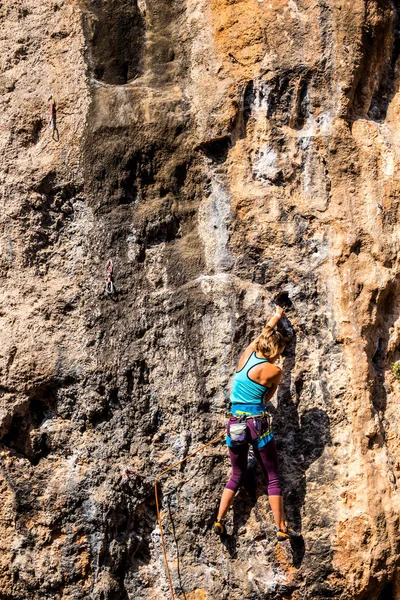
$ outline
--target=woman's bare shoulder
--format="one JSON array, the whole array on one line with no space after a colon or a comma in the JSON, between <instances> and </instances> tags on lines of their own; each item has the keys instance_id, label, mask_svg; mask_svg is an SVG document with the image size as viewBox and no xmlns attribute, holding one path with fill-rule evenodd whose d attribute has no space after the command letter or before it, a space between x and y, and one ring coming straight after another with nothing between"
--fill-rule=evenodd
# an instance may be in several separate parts
<instances>
[{"instance_id":1,"label":"woman's bare shoulder","mask_svg":"<svg viewBox=\"0 0 400 600\"><path fill-rule=\"evenodd\" d=\"M274 364L270 363L266 363L266 367L268 371L268 379L273 380L277 380L279 381L282 375L282 369L278 366Z\"/></svg>"}]
</instances>

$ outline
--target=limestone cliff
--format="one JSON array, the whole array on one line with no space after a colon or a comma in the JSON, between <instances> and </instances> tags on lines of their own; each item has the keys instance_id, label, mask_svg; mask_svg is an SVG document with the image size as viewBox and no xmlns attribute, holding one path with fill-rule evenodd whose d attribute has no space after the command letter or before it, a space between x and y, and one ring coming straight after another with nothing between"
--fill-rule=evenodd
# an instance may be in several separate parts
<instances>
[{"instance_id":1,"label":"limestone cliff","mask_svg":"<svg viewBox=\"0 0 400 600\"><path fill-rule=\"evenodd\" d=\"M170 597L162 556L151 478L223 430L229 407L229 385L240 351L262 325L277 301L287 309L283 327L292 340L282 364L284 377L272 409L289 519L304 532L304 545L276 544L262 481L254 468L229 517L226 545L215 542L210 530L230 466L223 442L205 450L162 480L161 499L167 549L176 598L190 600L289 599L400 600L400 548L398 479L400 475L400 386L390 367L400 356L399 196L400 190L400 19L396 0L8 0L0 3L1 174L0 289L1 448L0 593L1 600L164 600ZM115 294L104 294L106 260L114 261ZM56 132L47 127L49 95L56 97ZM123 477L126 465L149 476L148 480Z\"/></svg>"}]
</instances>

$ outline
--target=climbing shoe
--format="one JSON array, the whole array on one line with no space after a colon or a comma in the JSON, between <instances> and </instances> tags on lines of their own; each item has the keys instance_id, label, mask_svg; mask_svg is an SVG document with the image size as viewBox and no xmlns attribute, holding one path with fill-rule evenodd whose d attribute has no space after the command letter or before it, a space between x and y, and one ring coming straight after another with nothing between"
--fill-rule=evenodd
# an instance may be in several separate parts
<instances>
[{"instance_id":1,"label":"climbing shoe","mask_svg":"<svg viewBox=\"0 0 400 600\"><path fill-rule=\"evenodd\" d=\"M287 526L285 531L282 530L277 528L277 526L274 526L274 530L276 534L278 541L284 541L290 539L297 539L302 537L301 533L295 531Z\"/></svg>"},{"instance_id":2,"label":"climbing shoe","mask_svg":"<svg viewBox=\"0 0 400 600\"><path fill-rule=\"evenodd\" d=\"M215 534L220 536L224 534L226 532L225 525L223 520L218 520L214 523L213 528L213 530Z\"/></svg>"}]
</instances>

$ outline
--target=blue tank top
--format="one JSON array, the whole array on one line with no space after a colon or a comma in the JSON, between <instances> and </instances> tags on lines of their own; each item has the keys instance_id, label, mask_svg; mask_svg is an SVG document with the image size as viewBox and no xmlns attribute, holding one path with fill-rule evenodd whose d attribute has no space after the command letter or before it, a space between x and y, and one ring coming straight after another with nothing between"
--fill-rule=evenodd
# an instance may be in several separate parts
<instances>
[{"instance_id":1,"label":"blue tank top","mask_svg":"<svg viewBox=\"0 0 400 600\"><path fill-rule=\"evenodd\" d=\"M232 404L231 411L234 416L247 415L254 415L259 414L265 411L265 407L264 398L271 388L260 384L252 380L249 375L250 368L269 361L266 359L257 358L255 350L250 356L241 370L236 372L233 380L230 400Z\"/></svg>"}]
</instances>

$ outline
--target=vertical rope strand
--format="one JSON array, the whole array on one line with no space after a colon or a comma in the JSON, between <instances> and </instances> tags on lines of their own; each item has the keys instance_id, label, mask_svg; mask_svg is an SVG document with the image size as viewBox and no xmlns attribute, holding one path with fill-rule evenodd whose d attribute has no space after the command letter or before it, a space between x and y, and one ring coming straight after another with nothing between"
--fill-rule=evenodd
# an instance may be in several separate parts
<instances>
[{"instance_id":1,"label":"vertical rope strand","mask_svg":"<svg viewBox=\"0 0 400 600\"><path fill-rule=\"evenodd\" d=\"M161 517L161 513L159 508L158 491L157 484L161 477L174 468L178 466L208 446L212 444L218 440L225 435L225 431L224 431L213 439L190 454L183 459L166 469L156 476L154 484L154 488L156 504L157 516L161 537L161 541L163 552L165 566L170 589L171 593L171 600L175 600L175 598L171 576L167 558L164 536Z\"/></svg>"}]
</instances>

